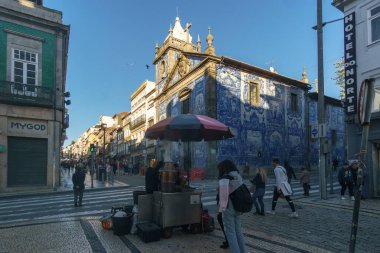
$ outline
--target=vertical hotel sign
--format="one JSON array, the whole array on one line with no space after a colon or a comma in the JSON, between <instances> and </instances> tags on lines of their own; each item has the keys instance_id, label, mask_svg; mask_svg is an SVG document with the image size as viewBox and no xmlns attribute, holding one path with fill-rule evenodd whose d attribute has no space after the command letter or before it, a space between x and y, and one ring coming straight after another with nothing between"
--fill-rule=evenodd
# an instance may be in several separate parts
<instances>
[{"instance_id":1,"label":"vertical hotel sign","mask_svg":"<svg viewBox=\"0 0 380 253\"><path fill-rule=\"evenodd\" d=\"M353 114L357 112L357 85L356 62L356 45L355 22L355 12L345 15L344 22L344 35L345 67L345 95L346 99L345 106L346 114Z\"/></svg>"}]
</instances>

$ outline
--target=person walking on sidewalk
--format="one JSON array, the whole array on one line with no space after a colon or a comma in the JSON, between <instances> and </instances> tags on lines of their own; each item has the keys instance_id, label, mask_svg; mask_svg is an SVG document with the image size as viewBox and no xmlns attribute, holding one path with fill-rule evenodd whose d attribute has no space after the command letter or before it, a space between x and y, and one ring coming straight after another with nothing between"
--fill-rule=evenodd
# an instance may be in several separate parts
<instances>
[{"instance_id":1,"label":"person walking on sidewalk","mask_svg":"<svg viewBox=\"0 0 380 253\"><path fill-rule=\"evenodd\" d=\"M114 178L113 170L109 160L107 160L106 165L107 180L109 184L110 183L113 184Z\"/></svg>"},{"instance_id":2,"label":"person walking on sidewalk","mask_svg":"<svg viewBox=\"0 0 380 253\"><path fill-rule=\"evenodd\" d=\"M351 170L347 162L345 162L340 170L338 174L338 180L341 186L341 199L344 200L345 198L345 192L347 187L348 187L349 193L351 200L355 200L353 193L353 175Z\"/></svg>"},{"instance_id":3,"label":"person walking on sidewalk","mask_svg":"<svg viewBox=\"0 0 380 253\"><path fill-rule=\"evenodd\" d=\"M283 167L279 164L279 160L275 158L275 159L272 160L272 165L274 168L274 172L276 180L276 184L274 188L273 195L272 203L272 207L271 211L267 212L269 214L275 215L275 210L278 199L281 195L283 195L288 203L292 211L293 212L287 216L294 218L298 217L298 213L295 211L295 207L293 202L290 197L292 193L292 191L289 183L288 182L288 176L287 176L285 168Z\"/></svg>"},{"instance_id":4,"label":"person walking on sidewalk","mask_svg":"<svg viewBox=\"0 0 380 253\"><path fill-rule=\"evenodd\" d=\"M292 179L292 175L296 181L296 179L297 179L293 168L294 167L290 166L288 162L285 162L284 164L284 168L285 168L288 180L289 185L290 184Z\"/></svg>"},{"instance_id":5,"label":"person walking on sidewalk","mask_svg":"<svg viewBox=\"0 0 380 253\"><path fill-rule=\"evenodd\" d=\"M267 179L267 177L265 169L261 168L257 168L256 170L256 174L255 176L251 181L254 186L255 190L252 197L254 205L255 205L256 211L254 214L259 215L265 216L264 204L263 199L265 192L265 186Z\"/></svg>"},{"instance_id":6,"label":"person walking on sidewalk","mask_svg":"<svg viewBox=\"0 0 380 253\"><path fill-rule=\"evenodd\" d=\"M302 172L299 179L301 184L302 184L304 191L304 196L309 196L310 182L310 175L309 171L305 168L302 168Z\"/></svg>"},{"instance_id":7,"label":"person walking on sidewalk","mask_svg":"<svg viewBox=\"0 0 380 253\"><path fill-rule=\"evenodd\" d=\"M232 253L244 253L246 252L244 239L240 218L241 213L235 210L233 205L230 199L229 195L233 192L243 184L242 178L239 174L238 170L233 162L229 160L225 160L221 162L217 166L219 173L219 211L222 212L222 220L224 224L225 231L229 246ZM228 179L228 177L232 179Z\"/></svg>"},{"instance_id":8,"label":"person walking on sidewalk","mask_svg":"<svg viewBox=\"0 0 380 253\"><path fill-rule=\"evenodd\" d=\"M85 175L83 171L82 164L78 164L76 168L75 167L75 172L72 177L73 186L74 194L74 206L82 206L82 202L84 189L85 188L84 183L85 179ZM79 202L78 200L79 197Z\"/></svg>"}]
</instances>

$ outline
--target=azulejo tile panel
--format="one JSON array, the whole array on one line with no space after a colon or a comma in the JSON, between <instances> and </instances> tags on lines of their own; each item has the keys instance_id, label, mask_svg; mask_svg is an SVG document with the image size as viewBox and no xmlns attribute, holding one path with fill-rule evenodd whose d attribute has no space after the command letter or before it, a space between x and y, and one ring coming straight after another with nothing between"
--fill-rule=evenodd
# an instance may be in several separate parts
<instances>
[{"instance_id":1,"label":"azulejo tile panel","mask_svg":"<svg viewBox=\"0 0 380 253\"><path fill-rule=\"evenodd\" d=\"M247 163L252 166L269 166L273 157L277 157L284 161L291 158L293 166L298 166L304 163L305 145L304 141L305 133L304 127L305 125L304 110L301 106L305 106L305 93L302 89L285 87L283 84L279 83L231 68L220 65L217 69L217 111L218 119L235 130L236 136L231 139L218 142L217 160L230 159L234 161L238 166ZM258 106L249 104L249 83L253 81L260 84L260 101ZM299 99L298 110L295 112L290 112L290 93L294 93L298 95Z\"/></svg>"}]
</instances>

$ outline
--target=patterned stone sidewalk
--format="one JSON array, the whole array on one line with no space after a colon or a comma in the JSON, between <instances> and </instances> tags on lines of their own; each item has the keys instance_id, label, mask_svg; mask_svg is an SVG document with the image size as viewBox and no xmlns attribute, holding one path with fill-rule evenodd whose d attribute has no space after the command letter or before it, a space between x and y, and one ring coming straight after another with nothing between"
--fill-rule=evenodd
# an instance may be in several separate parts
<instances>
[{"instance_id":1,"label":"patterned stone sidewalk","mask_svg":"<svg viewBox=\"0 0 380 253\"><path fill-rule=\"evenodd\" d=\"M224 252L230 251L220 249L219 246L223 239L222 231L217 228L214 232L205 234L191 234L183 232L180 229L175 231L172 238L149 243L143 243L137 235L115 236L112 231L104 230L101 227L97 217L90 217L79 219L69 219L58 221L46 221L38 223L20 224L16 226L11 226L0 228L0 252L130 252L134 253L145 252L173 252L184 253L199 252L203 253ZM245 227L244 230L248 252L264 252L268 253L283 252L302 252L307 253L316 252L327 253L332 252L312 245L257 231Z\"/></svg>"}]
</instances>

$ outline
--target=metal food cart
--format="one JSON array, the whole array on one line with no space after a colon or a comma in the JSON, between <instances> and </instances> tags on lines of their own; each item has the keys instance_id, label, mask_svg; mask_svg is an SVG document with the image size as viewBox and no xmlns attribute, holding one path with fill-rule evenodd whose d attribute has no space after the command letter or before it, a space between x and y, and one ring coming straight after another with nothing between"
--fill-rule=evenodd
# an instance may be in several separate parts
<instances>
[{"instance_id":1,"label":"metal food cart","mask_svg":"<svg viewBox=\"0 0 380 253\"><path fill-rule=\"evenodd\" d=\"M201 219L202 211L201 196L201 192L180 192L170 193L158 192L154 192L153 197L154 200L153 205L153 218L154 222L162 227L164 237L171 237L173 227L180 227L180 226L184 228L190 226L190 231L193 233L199 233L201 230Z\"/></svg>"},{"instance_id":2,"label":"metal food cart","mask_svg":"<svg viewBox=\"0 0 380 253\"><path fill-rule=\"evenodd\" d=\"M161 226L163 237L168 238L172 236L173 230L174 227L190 228L190 233L197 233L201 232L201 217L202 213L201 192L188 191L168 193L157 191L152 194L142 195L138 196L138 205L139 215L138 222L152 221L158 225Z\"/></svg>"},{"instance_id":3,"label":"metal food cart","mask_svg":"<svg viewBox=\"0 0 380 253\"><path fill-rule=\"evenodd\" d=\"M139 209L139 221L152 221L161 226L163 230L163 236L167 238L171 237L172 233L174 227L190 227L191 233L197 233L201 232L202 209L201 196L202 193L193 191L194 189L185 188L178 192L161 192L157 191L152 194L146 195L142 195L138 197ZM203 115L185 114L180 115L166 118L147 129L145 137L149 139L156 139L172 141L183 141L188 143L188 156L191 157L190 150L190 141L215 141L230 138L234 136L228 127L215 119ZM188 184L189 180L190 168L187 166ZM165 189L171 189L170 185L166 185ZM174 184L171 179L169 181Z\"/></svg>"}]
</instances>

